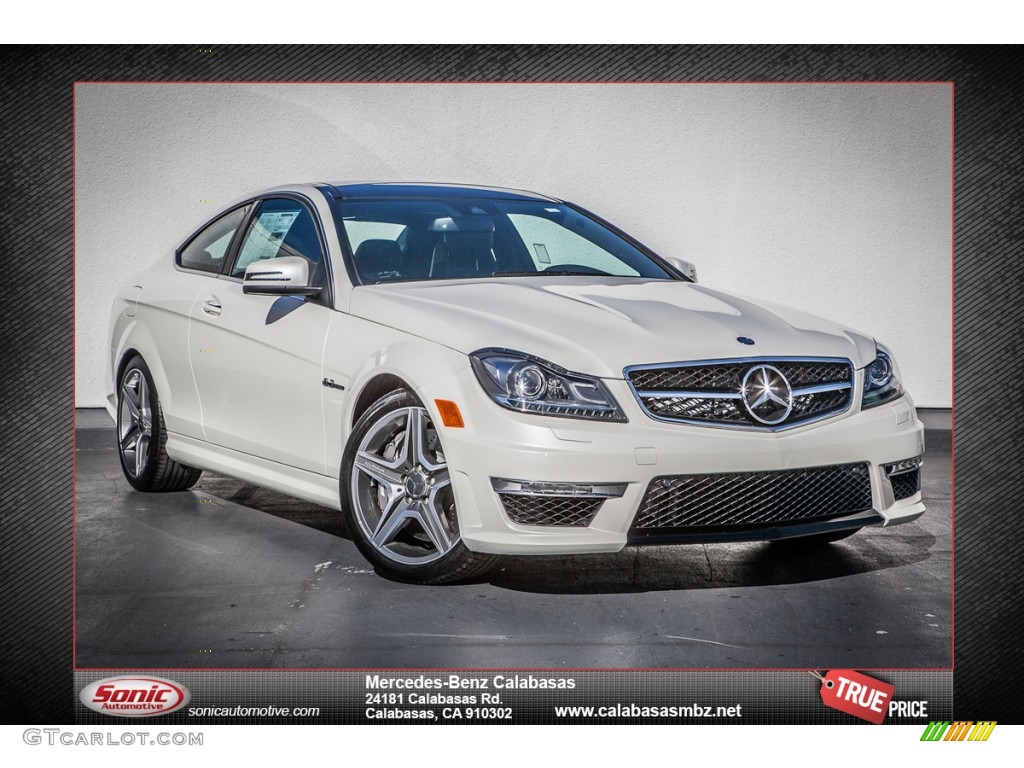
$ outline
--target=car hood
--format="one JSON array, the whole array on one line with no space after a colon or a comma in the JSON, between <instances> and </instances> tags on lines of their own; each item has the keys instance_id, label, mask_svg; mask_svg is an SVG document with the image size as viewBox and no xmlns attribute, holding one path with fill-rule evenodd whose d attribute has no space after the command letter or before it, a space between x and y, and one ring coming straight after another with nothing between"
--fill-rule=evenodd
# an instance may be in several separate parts
<instances>
[{"instance_id":1,"label":"car hood","mask_svg":"<svg viewBox=\"0 0 1024 768\"><path fill-rule=\"evenodd\" d=\"M680 281L619 278L537 277L394 283L358 287L353 291L350 308L354 315L428 339L466 354L484 348L505 348L532 354L572 371L619 379L628 365L743 357L848 357L860 369L875 358L875 343L870 337L798 311ZM754 340L753 346L737 341L738 336Z\"/></svg>"}]
</instances>

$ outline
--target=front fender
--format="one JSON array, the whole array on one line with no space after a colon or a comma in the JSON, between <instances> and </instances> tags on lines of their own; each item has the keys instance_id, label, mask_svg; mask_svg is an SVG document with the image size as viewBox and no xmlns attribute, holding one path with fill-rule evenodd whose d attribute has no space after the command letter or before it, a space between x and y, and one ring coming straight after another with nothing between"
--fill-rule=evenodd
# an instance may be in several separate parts
<instances>
[{"instance_id":1,"label":"front fender","mask_svg":"<svg viewBox=\"0 0 1024 768\"><path fill-rule=\"evenodd\" d=\"M471 365L467 356L437 343L368 321L341 314L332 319L325 348L323 370L324 381L323 400L327 436L326 469L331 477L339 477L342 455L353 425L360 396L382 376L390 376L401 380L422 400L424 387L462 372ZM433 402L423 402L436 418L436 409Z\"/></svg>"}]
</instances>

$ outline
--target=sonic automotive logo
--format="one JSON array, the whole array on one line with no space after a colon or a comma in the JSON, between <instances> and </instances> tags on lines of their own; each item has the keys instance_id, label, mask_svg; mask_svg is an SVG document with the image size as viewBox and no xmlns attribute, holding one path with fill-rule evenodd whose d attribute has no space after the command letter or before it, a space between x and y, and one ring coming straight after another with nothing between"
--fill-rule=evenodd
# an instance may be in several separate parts
<instances>
[{"instance_id":1,"label":"sonic automotive logo","mask_svg":"<svg viewBox=\"0 0 1024 768\"><path fill-rule=\"evenodd\" d=\"M145 717L166 714L184 707L190 699L190 694L187 688L170 680L154 677L125 677L106 678L93 683L83 688L80 694L80 700L88 708L99 713L123 717Z\"/></svg>"},{"instance_id":2,"label":"sonic automotive logo","mask_svg":"<svg viewBox=\"0 0 1024 768\"><path fill-rule=\"evenodd\" d=\"M955 722L945 721L932 721L928 725L921 737L920 741L987 741L997 723L993 721L959 721Z\"/></svg>"}]
</instances>

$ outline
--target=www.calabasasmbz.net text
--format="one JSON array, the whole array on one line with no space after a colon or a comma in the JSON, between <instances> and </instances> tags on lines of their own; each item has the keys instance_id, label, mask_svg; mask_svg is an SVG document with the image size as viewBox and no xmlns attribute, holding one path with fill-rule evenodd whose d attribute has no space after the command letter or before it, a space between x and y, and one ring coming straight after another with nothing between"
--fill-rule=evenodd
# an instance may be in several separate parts
<instances>
[{"instance_id":1,"label":"www.calabasasmbz.net text","mask_svg":"<svg viewBox=\"0 0 1024 768\"><path fill-rule=\"evenodd\" d=\"M733 718L742 718L742 704L729 706L681 705L647 705L618 703L611 705L588 705L558 706L554 707L555 716L561 718Z\"/></svg>"}]
</instances>

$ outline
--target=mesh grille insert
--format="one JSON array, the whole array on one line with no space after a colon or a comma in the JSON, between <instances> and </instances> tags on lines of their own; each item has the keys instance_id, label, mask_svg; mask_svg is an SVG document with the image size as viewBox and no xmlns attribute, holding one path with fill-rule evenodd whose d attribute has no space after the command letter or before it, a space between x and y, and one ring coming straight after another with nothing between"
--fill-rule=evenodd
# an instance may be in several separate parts
<instances>
[{"instance_id":1,"label":"mesh grille insert","mask_svg":"<svg viewBox=\"0 0 1024 768\"><path fill-rule=\"evenodd\" d=\"M895 500L900 500L908 498L916 494L920 488L920 469L913 470L890 476L890 480L892 485Z\"/></svg>"},{"instance_id":2,"label":"mesh grille insert","mask_svg":"<svg viewBox=\"0 0 1024 768\"><path fill-rule=\"evenodd\" d=\"M505 511L512 522L523 525L564 526L586 527L590 524L605 499L589 497L543 496L522 494L499 494Z\"/></svg>"},{"instance_id":3,"label":"mesh grille insert","mask_svg":"<svg viewBox=\"0 0 1024 768\"><path fill-rule=\"evenodd\" d=\"M811 522L854 514L871 508L871 484L868 463L848 464L778 471L669 476L655 478L649 485L631 529L632 534L667 533L674 529L688 532Z\"/></svg>"}]
</instances>

